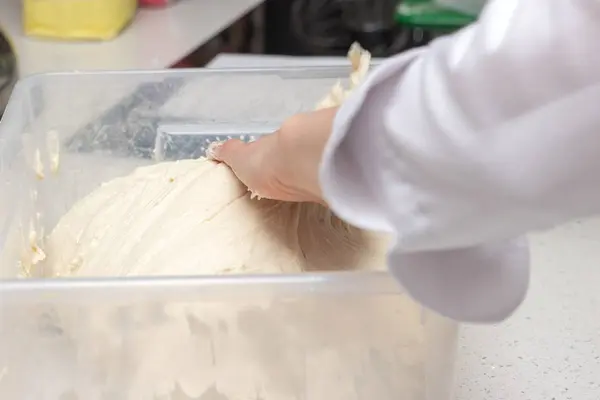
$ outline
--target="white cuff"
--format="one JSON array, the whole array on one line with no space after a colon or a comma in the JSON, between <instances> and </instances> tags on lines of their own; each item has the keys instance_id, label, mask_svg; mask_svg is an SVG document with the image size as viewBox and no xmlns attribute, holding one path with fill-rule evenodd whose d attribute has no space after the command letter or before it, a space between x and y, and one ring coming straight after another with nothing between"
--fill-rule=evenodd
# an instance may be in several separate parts
<instances>
[{"instance_id":1,"label":"white cuff","mask_svg":"<svg viewBox=\"0 0 600 400\"><path fill-rule=\"evenodd\" d=\"M442 315L459 321L473 323L494 323L502 321L511 315L522 302L526 295L529 282L529 253L527 240L523 238L515 240L478 246L474 248L406 253L393 249L388 257L388 264L391 273L416 301Z\"/></svg>"}]
</instances>

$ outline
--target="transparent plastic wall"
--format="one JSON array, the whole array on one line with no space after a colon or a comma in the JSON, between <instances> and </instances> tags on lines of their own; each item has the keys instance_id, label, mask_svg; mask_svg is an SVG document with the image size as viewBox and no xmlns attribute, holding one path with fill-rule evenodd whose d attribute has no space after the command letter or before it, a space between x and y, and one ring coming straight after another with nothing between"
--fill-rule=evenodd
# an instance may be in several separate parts
<instances>
[{"instance_id":1,"label":"transparent plastic wall","mask_svg":"<svg viewBox=\"0 0 600 400\"><path fill-rule=\"evenodd\" d=\"M173 277L90 279L45 279L42 270L27 264L43 247L44 237L73 203L107 180L130 173L134 168L163 160L199 157L209 141L226 137L250 138L274 130L286 116L311 108L347 69L291 69L251 71L179 71L40 75L19 82L0 125L0 361L0 399L62 400L247 399L281 400L294 399L319 400L450 400L458 325L420 308L383 272L313 273L302 275Z\"/></svg>"}]
</instances>

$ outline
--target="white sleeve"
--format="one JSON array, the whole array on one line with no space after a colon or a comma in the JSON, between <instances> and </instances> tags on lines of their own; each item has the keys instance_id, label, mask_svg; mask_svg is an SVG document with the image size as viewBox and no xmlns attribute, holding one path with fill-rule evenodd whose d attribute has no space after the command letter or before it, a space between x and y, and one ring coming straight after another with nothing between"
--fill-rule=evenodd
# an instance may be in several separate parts
<instances>
[{"instance_id":1,"label":"white sleeve","mask_svg":"<svg viewBox=\"0 0 600 400\"><path fill-rule=\"evenodd\" d=\"M396 56L381 65L339 111L321 165L321 183L325 199L337 215L364 229L393 232L397 240L389 255L389 269L413 298L443 315L469 322L497 322L509 316L523 300L528 286L528 251L525 241L510 239L525 233L600 212L600 2L596 0L494 0L487 6L478 22L452 36L436 40L427 47Z\"/></svg>"}]
</instances>

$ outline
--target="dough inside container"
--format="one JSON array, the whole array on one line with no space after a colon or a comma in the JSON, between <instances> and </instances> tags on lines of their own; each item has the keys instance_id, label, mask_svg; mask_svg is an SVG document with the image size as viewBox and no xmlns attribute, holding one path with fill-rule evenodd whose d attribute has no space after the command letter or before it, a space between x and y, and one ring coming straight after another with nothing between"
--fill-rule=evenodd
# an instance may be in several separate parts
<instances>
[{"instance_id":1,"label":"dough inside container","mask_svg":"<svg viewBox=\"0 0 600 400\"><path fill-rule=\"evenodd\" d=\"M298 273L308 271L357 270L363 268L384 268L387 238L354 228L343 222L323 206L305 203L290 203L254 199L227 166L205 159L160 163L140 168L131 175L108 182L77 203L58 223L45 242L46 259L40 265L39 273L45 277L98 277L168 275L209 275L257 273Z\"/></svg>"}]
</instances>

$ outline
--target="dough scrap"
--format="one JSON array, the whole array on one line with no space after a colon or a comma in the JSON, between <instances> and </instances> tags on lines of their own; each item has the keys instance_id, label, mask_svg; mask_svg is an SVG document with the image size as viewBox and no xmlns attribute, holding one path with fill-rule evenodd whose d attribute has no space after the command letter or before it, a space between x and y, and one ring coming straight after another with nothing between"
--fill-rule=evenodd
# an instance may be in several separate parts
<instances>
[{"instance_id":1,"label":"dough scrap","mask_svg":"<svg viewBox=\"0 0 600 400\"><path fill-rule=\"evenodd\" d=\"M347 56L351 63L352 71L350 77L350 87L345 90L340 80L337 82L326 96L317 104L316 109L319 109L338 106L342 104L353 92L365 80L370 67L371 55L368 51L364 50L356 41L350 48Z\"/></svg>"}]
</instances>

